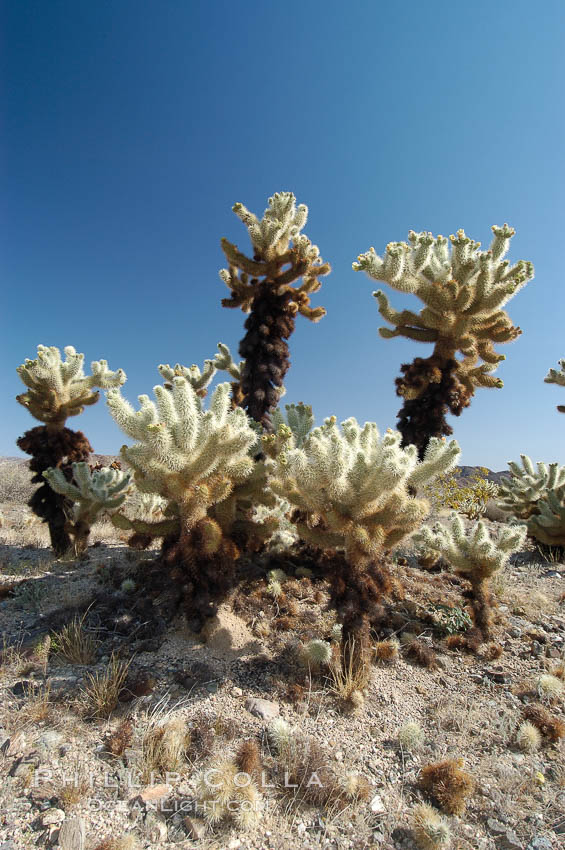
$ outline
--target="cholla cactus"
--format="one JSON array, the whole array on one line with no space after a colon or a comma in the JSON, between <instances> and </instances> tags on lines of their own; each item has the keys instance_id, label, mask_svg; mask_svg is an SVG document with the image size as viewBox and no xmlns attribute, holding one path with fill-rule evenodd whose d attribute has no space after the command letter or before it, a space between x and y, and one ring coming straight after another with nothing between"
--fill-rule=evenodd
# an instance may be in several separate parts
<instances>
[{"instance_id":1,"label":"cholla cactus","mask_svg":"<svg viewBox=\"0 0 565 850\"><path fill-rule=\"evenodd\" d=\"M412 539L427 549L439 551L457 573L464 576L470 582L473 595L473 611L475 624L485 640L490 640L490 594L488 584L493 573L504 567L513 552L518 551L525 541L527 530L526 526L501 527L497 539L492 539L484 523L480 521L472 524L466 533L462 518L454 512L451 517L450 529L436 525L434 530L424 527Z\"/></svg>"},{"instance_id":2,"label":"cholla cactus","mask_svg":"<svg viewBox=\"0 0 565 850\"><path fill-rule=\"evenodd\" d=\"M168 364L161 364L158 368L160 373L165 381L164 387L172 390L172 382L175 377L180 376L186 379L200 398L206 397L208 387L215 375L217 370L214 361L206 359L202 371L198 366L193 364L189 368L177 363L173 368Z\"/></svg>"},{"instance_id":3,"label":"cholla cactus","mask_svg":"<svg viewBox=\"0 0 565 850\"><path fill-rule=\"evenodd\" d=\"M529 534L541 543L552 546L565 546L565 467L555 463L546 464L538 461L536 470L529 456L521 455L522 467L514 462L509 462L511 477L503 478L500 485L501 498L497 505L513 518L526 521Z\"/></svg>"},{"instance_id":4,"label":"cholla cactus","mask_svg":"<svg viewBox=\"0 0 565 850\"><path fill-rule=\"evenodd\" d=\"M27 360L16 370L28 389L16 399L37 419L44 424L28 430L17 442L18 448L32 456L29 467L35 474L31 481L40 484L28 503L36 515L48 524L52 546L57 557L65 554L72 542L65 529L66 521L65 512L71 504L50 488L43 478L43 472L50 467L58 467L69 472L72 462L85 462L93 450L83 432L76 432L64 427L67 418L81 413L84 407L96 403L99 397L96 387L104 388L120 386L127 379L123 370L110 371L105 360L91 362L91 376L84 376L84 354L78 354L71 345L64 348L64 362L58 348L39 345L37 359Z\"/></svg>"},{"instance_id":5,"label":"cholla cactus","mask_svg":"<svg viewBox=\"0 0 565 850\"><path fill-rule=\"evenodd\" d=\"M279 407L275 410L272 416L272 422L275 434L281 425L285 426L290 429L294 438L295 444L298 449L303 444L304 440L313 427L314 423L314 417L312 411L312 407L299 402L299 405L289 404L285 405L286 419ZM263 444L265 445L270 437L264 437Z\"/></svg>"},{"instance_id":6,"label":"cholla cactus","mask_svg":"<svg viewBox=\"0 0 565 850\"><path fill-rule=\"evenodd\" d=\"M75 555L79 556L86 549L91 527L103 511L110 512L120 507L125 500L127 488L130 486L131 474L112 467L91 468L86 462L72 464L73 480L69 482L60 468L49 468L42 474L54 491L66 497L73 505L67 525L67 530L73 541Z\"/></svg>"},{"instance_id":7,"label":"cholla cactus","mask_svg":"<svg viewBox=\"0 0 565 850\"><path fill-rule=\"evenodd\" d=\"M233 820L240 829L252 827L260 817L262 810L262 799L256 784L247 773L241 771L234 761L225 760L213 763L209 768L201 771L196 778L197 813L202 815L209 825L213 826L226 819Z\"/></svg>"},{"instance_id":8,"label":"cholla cactus","mask_svg":"<svg viewBox=\"0 0 565 850\"><path fill-rule=\"evenodd\" d=\"M313 670L318 671L321 667L328 666L332 658L332 652L331 645L326 641L319 639L313 639L300 647L299 656L302 663Z\"/></svg>"},{"instance_id":9,"label":"cholla cactus","mask_svg":"<svg viewBox=\"0 0 565 850\"><path fill-rule=\"evenodd\" d=\"M451 842L451 837L449 825L445 818L434 808L427 804L420 804L414 807L411 817L412 825L412 830L418 847L422 850L442 850L449 847Z\"/></svg>"},{"instance_id":10,"label":"cholla cactus","mask_svg":"<svg viewBox=\"0 0 565 850\"><path fill-rule=\"evenodd\" d=\"M329 274L330 266L322 261L318 249L301 231L306 224L308 212L306 205L296 206L295 196L289 192L281 192L269 198L269 206L260 220L241 203L234 204L233 210L246 226L253 246L253 259L248 258L226 239L222 239L222 247L230 267L220 271L220 277L231 291L231 297L222 300L223 307L240 308L250 315L245 324L247 332L240 345L239 352L245 359L241 372L241 404L254 420L262 424L265 429L271 430L270 415L280 399L283 380L290 364L287 340L294 329L296 313L300 313L315 323L327 312L322 308L310 308L310 295L321 288L320 277ZM303 283L296 288L292 285L301 278Z\"/></svg>"},{"instance_id":11,"label":"cholla cactus","mask_svg":"<svg viewBox=\"0 0 565 850\"><path fill-rule=\"evenodd\" d=\"M214 364L217 370L225 371L235 380L231 383L232 393L232 407L242 406L244 398L241 388L242 371L245 364L243 360L236 364L227 345L218 342L219 353L215 355Z\"/></svg>"},{"instance_id":12,"label":"cholla cactus","mask_svg":"<svg viewBox=\"0 0 565 850\"><path fill-rule=\"evenodd\" d=\"M558 361L559 369L550 368L544 379L545 383L553 383L561 386L565 386L565 359L563 359ZM557 411L565 413L565 405L557 405Z\"/></svg>"},{"instance_id":13,"label":"cholla cactus","mask_svg":"<svg viewBox=\"0 0 565 850\"><path fill-rule=\"evenodd\" d=\"M381 439L375 423L366 423L362 429L354 418L344 421L340 430L334 417L330 417L319 427L310 432L298 448L291 428L281 425L276 438L286 442L277 455L271 488L295 508L293 516L300 538L327 551L327 571L332 584L333 601L343 622L342 644L345 669L367 667L370 621L383 594L391 591L392 583L383 562L383 553L419 527L429 510L428 501L412 496L415 489L455 465L460 451L456 442L431 441L423 461L418 462L416 446L400 447L401 434L389 430ZM343 548L344 555L334 552Z\"/></svg>"},{"instance_id":14,"label":"cholla cactus","mask_svg":"<svg viewBox=\"0 0 565 850\"><path fill-rule=\"evenodd\" d=\"M141 407L137 413L116 388L107 393L107 404L117 424L138 443L121 449L122 456L133 467L137 486L144 492L154 492L168 500L177 512L180 532L174 543L165 538L167 561L180 565L182 573L187 573L192 590L188 603L200 619L212 596L223 595L231 585L238 548L231 537L238 521L243 519L233 498L236 488L241 487L251 515L253 503L265 499L265 476L253 461L252 451L259 440L242 408L230 409L230 386L226 383L218 385L211 397L208 412L203 409L201 400L187 377L178 375L172 378L171 391L158 385L154 389L156 404L145 395L139 397ZM244 492L248 482L254 482L250 492Z\"/></svg>"},{"instance_id":15,"label":"cholla cactus","mask_svg":"<svg viewBox=\"0 0 565 850\"><path fill-rule=\"evenodd\" d=\"M449 435L453 431L444 418L447 411L458 416L468 404L477 387L502 387L502 381L491 374L504 356L495 351L494 344L512 341L521 333L502 308L534 275L532 263L520 261L512 267L504 258L515 230L506 224L502 227L493 226L494 238L488 251L479 251L480 244L468 238L462 229L450 237L452 249L444 236L433 237L431 233L409 233L409 242L390 243L383 257L378 256L373 247L352 265L355 271L364 271L373 279L385 282L398 291L417 295L426 305L418 314L410 310L396 311L390 306L387 296L380 290L373 293L378 302L380 315L394 327L378 330L385 339L401 336L418 341L434 343L434 351L428 359L416 358L412 364L402 366L403 377L396 380L398 394L406 400L399 414L399 427L405 444L415 443L422 454L431 436Z\"/></svg>"}]
</instances>

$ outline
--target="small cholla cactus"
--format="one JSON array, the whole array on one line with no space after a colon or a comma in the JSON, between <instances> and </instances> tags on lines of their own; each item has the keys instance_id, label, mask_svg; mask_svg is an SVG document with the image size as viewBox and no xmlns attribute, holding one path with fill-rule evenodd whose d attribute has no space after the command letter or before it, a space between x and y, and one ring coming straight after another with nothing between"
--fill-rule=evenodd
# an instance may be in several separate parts
<instances>
[{"instance_id":1,"label":"small cholla cactus","mask_svg":"<svg viewBox=\"0 0 565 850\"><path fill-rule=\"evenodd\" d=\"M419 804L413 809L411 817L412 829L417 845L422 850L442 850L450 846L450 831L449 826L445 818L441 816L439 812L431 806L426 804Z\"/></svg>"},{"instance_id":2,"label":"small cholla cactus","mask_svg":"<svg viewBox=\"0 0 565 850\"><path fill-rule=\"evenodd\" d=\"M402 749L411 752L418 749L422 746L424 739L424 733L421 727L416 722L409 722L402 726L397 733L398 741Z\"/></svg>"},{"instance_id":3,"label":"small cholla cactus","mask_svg":"<svg viewBox=\"0 0 565 850\"><path fill-rule=\"evenodd\" d=\"M550 701L561 696L564 690L564 683L558 678L550 674L541 674L536 681L536 690L540 698Z\"/></svg>"},{"instance_id":4,"label":"small cholla cactus","mask_svg":"<svg viewBox=\"0 0 565 850\"><path fill-rule=\"evenodd\" d=\"M105 360L91 362L91 376L85 376L83 368L84 354L78 354L72 346L66 346L64 362L58 348L39 345L36 360L27 359L16 371L28 389L16 399L38 420L44 424L28 430L17 442L18 447L31 456L30 469L34 474L31 481L41 485L33 494L28 504L39 518L48 524L51 543L56 556L63 556L71 546L71 540L66 528L66 513L72 504L63 495L52 490L42 476L45 470L56 467L68 473L73 462L86 462L93 449L83 433L64 427L67 418L81 413L84 408L97 402L100 394L94 389L120 386L127 379L122 369L110 371Z\"/></svg>"},{"instance_id":5,"label":"small cholla cactus","mask_svg":"<svg viewBox=\"0 0 565 850\"><path fill-rule=\"evenodd\" d=\"M262 808L262 799L256 784L252 777L242 771L235 762L226 760L214 763L211 767L200 772L196 781L197 812L202 814L207 823L212 826L226 819L233 820L239 828L244 829L253 826L261 816Z\"/></svg>"},{"instance_id":6,"label":"small cholla cactus","mask_svg":"<svg viewBox=\"0 0 565 850\"><path fill-rule=\"evenodd\" d=\"M103 511L110 512L118 509L125 501L127 489L130 484L131 474L116 468L106 467L92 469L87 463L72 463L72 481L68 481L60 468L50 468L43 472L43 476L54 491L65 496L68 500L73 502L72 518L65 527L73 540L75 555L79 555L86 549L91 527Z\"/></svg>"},{"instance_id":7,"label":"small cholla cactus","mask_svg":"<svg viewBox=\"0 0 565 850\"><path fill-rule=\"evenodd\" d=\"M490 611L491 607L489 585L490 577L507 563L512 553L520 549L525 540L527 531L526 526L503 527L499 532L497 538L493 539L482 521L474 522L466 533L462 518L453 512L449 529L438 526L432 529L424 527L413 538L414 542L429 549L439 551L457 573L463 576L470 582L473 594L473 611L475 624L485 640L490 640Z\"/></svg>"},{"instance_id":8,"label":"small cholla cactus","mask_svg":"<svg viewBox=\"0 0 565 850\"><path fill-rule=\"evenodd\" d=\"M376 642L373 646L373 660L378 663L387 664L395 663L399 659L400 655L399 651L400 645L399 641L395 639L389 639Z\"/></svg>"},{"instance_id":9,"label":"small cholla cactus","mask_svg":"<svg viewBox=\"0 0 565 850\"><path fill-rule=\"evenodd\" d=\"M542 544L553 546L565 546L565 467L555 463L546 464L538 461L536 470L529 456L521 455L522 467L514 462L509 462L511 476L503 478L500 485L500 497L498 507L509 514L512 519L524 520L527 524L528 533Z\"/></svg>"},{"instance_id":10,"label":"small cholla cactus","mask_svg":"<svg viewBox=\"0 0 565 850\"><path fill-rule=\"evenodd\" d=\"M332 658L332 652L331 645L326 641L318 639L314 639L302 646L300 650L300 657L303 663L314 670L319 670L321 667L329 665Z\"/></svg>"},{"instance_id":11,"label":"small cholla cactus","mask_svg":"<svg viewBox=\"0 0 565 850\"><path fill-rule=\"evenodd\" d=\"M131 579L124 579L121 584L121 588L122 592L127 593L133 593L136 588L136 582Z\"/></svg>"},{"instance_id":12,"label":"small cholla cactus","mask_svg":"<svg viewBox=\"0 0 565 850\"><path fill-rule=\"evenodd\" d=\"M494 345L516 339L521 333L502 308L534 275L532 263L520 261L512 267L504 258L515 230L506 224L492 227L494 237L488 251L479 251L480 245L460 230L448 240L442 236L434 238L430 232L409 232L409 242L388 243L384 256L378 256L373 248L359 256L352 269L365 272L373 279L385 282L399 292L416 294L425 304L419 314L410 310L396 311L390 306L387 296L380 290L373 293L378 302L380 315L394 328L381 327L378 332L385 340L398 336L434 344L433 354L427 359L416 357L412 364L402 365L403 376L397 379L397 394L406 400L399 414L399 429L403 436L403 445L416 444L422 456L431 436L451 435L452 429L444 418L448 411L457 416L468 406L477 387L502 387L502 381L491 374L505 357L495 351Z\"/></svg>"},{"instance_id":13,"label":"small cholla cactus","mask_svg":"<svg viewBox=\"0 0 565 850\"><path fill-rule=\"evenodd\" d=\"M331 633L331 641L335 643L341 643L342 639L343 627L341 623L337 623L332 626Z\"/></svg>"},{"instance_id":14,"label":"small cholla cactus","mask_svg":"<svg viewBox=\"0 0 565 850\"><path fill-rule=\"evenodd\" d=\"M281 397L284 377L290 365L289 349L286 341L294 330L297 312L316 323L325 315L325 308L310 308L310 295L322 288L319 278L330 273L330 266L322 261L317 247L301 232L307 221L308 210L305 205L296 206L295 196L289 192L281 192L272 196L261 220L240 203L234 205L233 210L247 228L253 247L253 259L240 252L235 245L224 238L221 244L230 268L220 270L220 277L231 291L230 297L222 300L222 306L241 309L250 314L244 325L247 332L240 344L239 353L245 359L241 369L239 402L253 419L267 430L271 430L271 416ZM301 277L301 286L293 286Z\"/></svg>"},{"instance_id":15,"label":"small cholla cactus","mask_svg":"<svg viewBox=\"0 0 565 850\"><path fill-rule=\"evenodd\" d=\"M519 748L526 752L532 752L538 750L541 744L541 735L537 727L529 721L521 722L516 734L516 742Z\"/></svg>"},{"instance_id":16,"label":"small cholla cactus","mask_svg":"<svg viewBox=\"0 0 565 850\"><path fill-rule=\"evenodd\" d=\"M563 359L558 361L559 369L550 368L544 379L545 383L553 383L561 386L565 386L565 359ZM565 413L565 405L557 405L557 411Z\"/></svg>"},{"instance_id":17,"label":"small cholla cactus","mask_svg":"<svg viewBox=\"0 0 565 850\"><path fill-rule=\"evenodd\" d=\"M267 725L267 736L269 741L275 749L278 754L284 753L289 747L297 731L289 725L284 719L279 717L274 719Z\"/></svg>"}]
</instances>

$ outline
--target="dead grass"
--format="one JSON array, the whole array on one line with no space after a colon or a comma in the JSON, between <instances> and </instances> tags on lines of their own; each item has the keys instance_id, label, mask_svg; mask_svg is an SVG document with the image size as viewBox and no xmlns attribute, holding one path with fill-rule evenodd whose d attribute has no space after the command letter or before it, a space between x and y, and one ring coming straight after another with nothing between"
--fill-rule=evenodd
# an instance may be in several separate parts
<instances>
[{"instance_id":1,"label":"dead grass","mask_svg":"<svg viewBox=\"0 0 565 850\"><path fill-rule=\"evenodd\" d=\"M368 686L371 675L371 666L368 653L356 651L355 641L352 637L343 648L343 653L337 645L333 647L332 658L329 665L330 681L330 691L339 699L344 710L351 712L361 707L364 702L364 691Z\"/></svg>"},{"instance_id":2,"label":"dead grass","mask_svg":"<svg viewBox=\"0 0 565 850\"><path fill-rule=\"evenodd\" d=\"M96 660L99 642L84 628L86 613L81 617L76 617L60 631L53 635L53 644L57 655L62 659L72 664L85 665L93 664Z\"/></svg>"},{"instance_id":3,"label":"dead grass","mask_svg":"<svg viewBox=\"0 0 565 850\"><path fill-rule=\"evenodd\" d=\"M156 708L149 718L147 727L142 737L140 768L143 781L150 782L156 777L161 777L167 773L179 772L186 765L191 743L191 734L185 720L179 716L175 717L172 710L167 709L165 705L158 704Z\"/></svg>"},{"instance_id":4,"label":"dead grass","mask_svg":"<svg viewBox=\"0 0 565 850\"><path fill-rule=\"evenodd\" d=\"M107 719L118 705L119 695L126 680L132 658L125 661L119 659L116 653L112 653L109 663L104 671L93 674L88 674L85 678L86 683L82 691L83 700L85 709L85 716L90 719Z\"/></svg>"}]
</instances>

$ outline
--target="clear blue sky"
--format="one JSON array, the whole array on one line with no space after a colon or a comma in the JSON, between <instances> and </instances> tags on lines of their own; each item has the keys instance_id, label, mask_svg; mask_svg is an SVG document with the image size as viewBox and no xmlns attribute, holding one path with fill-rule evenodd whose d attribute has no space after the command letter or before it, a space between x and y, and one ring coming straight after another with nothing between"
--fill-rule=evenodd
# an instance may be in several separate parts
<instances>
[{"instance_id":1,"label":"clear blue sky","mask_svg":"<svg viewBox=\"0 0 565 850\"><path fill-rule=\"evenodd\" d=\"M104 358L129 374L123 391L132 402L159 382L157 363L202 364L221 340L237 353L245 314L219 306L228 291L217 276L224 263L219 240L224 235L248 251L247 231L230 209L239 200L260 215L274 191L291 191L311 210L305 231L334 269L312 302L326 307L328 315L315 326L300 316L290 342L292 365L286 379L287 401L311 402L318 423L331 414L394 427L400 404L393 387L401 363L430 353L430 346L378 337L381 320L371 293L378 284L350 268L354 258L373 244L380 254L388 242L405 239L409 229L451 234L459 228L488 245L491 224L509 222L517 229L509 258L533 260L537 276L506 308L524 335L499 349L508 356L497 372L506 384L503 390L478 390L470 408L452 423L463 450L462 462L502 469L523 451L538 460L565 462L565 416L554 409L565 400L565 389L542 383L548 368L565 356L563 250L565 7L562 0L454 3L312 0L225 2L221 0L3 0L2 13L2 274L0 455L18 455L15 439L36 422L13 398L24 389L14 370L39 344L74 347L90 360ZM116 453L125 439L101 402L67 423L85 432L99 453ZM403 304L400 294L388 291L395 306Z\"/></svg>"}]
</instances>

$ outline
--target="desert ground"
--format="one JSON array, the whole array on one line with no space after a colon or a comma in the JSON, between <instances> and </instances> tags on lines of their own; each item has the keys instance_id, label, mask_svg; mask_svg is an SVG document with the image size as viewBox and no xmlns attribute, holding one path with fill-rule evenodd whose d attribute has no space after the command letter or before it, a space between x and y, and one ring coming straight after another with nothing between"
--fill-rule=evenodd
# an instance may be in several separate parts
<instances>
[{"instance_id":1,"label":"desert ground","mask_svg":"<svg viewBox=\"0 0 565 850\"><path fill-rule=\"evenodd\" d=\"M365 848L417 850L413 811L420 802L441 807L442 793L422 782L422 767L449 760L468 777L466 799L442 815L451 832L451 847L461 850L554 850L565 847L565 748L561 725L565 720L565 567L558 551L540 551L530 540L492 584L496 603L493 641L474 653L463 650L451 637L466 628L465 582L441 566L424 570L409 543L392 556L393 591L383 602L383 626L373 634L376 649L363 682L344 682L330 666L306 663L301 646L313 640L333 641L335 621L324 581L308 573L309 554L299 549L277 560L255 557L243 582L200 633L193 633L181 612L172 615L169 588L147 591L143 582L158 551L134 551L108 521L94 526L86 555L78 560L53 559L46 530L25 505L29 490L26 462L4 459L0 466L0 695L0 849L41 847L110 850L157 847L286 850L292 848ZM252 776L257 793L232 791L233 804L210 816L202 790L203 771L212 770L223 792L235 761L241 772ZM528 742L522 726L532 706L541 706L552 721ZM280 592L274 593L266 572L274 566L284 571ZM486 522L493 529L501 519L495 513Z\"/></svg>"}]
</instances>

